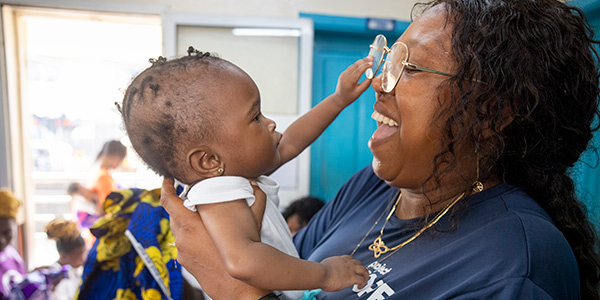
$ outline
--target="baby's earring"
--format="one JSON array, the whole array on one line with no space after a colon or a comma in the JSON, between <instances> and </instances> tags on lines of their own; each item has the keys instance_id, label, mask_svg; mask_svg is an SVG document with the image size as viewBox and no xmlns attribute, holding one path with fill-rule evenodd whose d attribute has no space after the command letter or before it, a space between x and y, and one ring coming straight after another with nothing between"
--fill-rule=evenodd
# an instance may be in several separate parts
<instances>
[{"instance_id":1,"label":"baby's earring","mask_svg":"<svg viewBox=\"0 0 600 300\"><path fill-rule=\"evenodd\" d=\"M224 168L223 167L219 167L217 170L217 172L220 176L221 175L224 173Z\"/></svg>"}]
</instances>

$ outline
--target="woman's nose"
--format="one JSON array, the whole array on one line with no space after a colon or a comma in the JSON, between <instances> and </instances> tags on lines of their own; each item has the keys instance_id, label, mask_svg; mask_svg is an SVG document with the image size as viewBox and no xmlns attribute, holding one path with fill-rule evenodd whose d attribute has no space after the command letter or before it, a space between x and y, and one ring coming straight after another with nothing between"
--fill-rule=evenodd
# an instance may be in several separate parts
<instances>
[{"instance_id":1,"label":"woman's nose","mask_svg":"<svg viewBox=\"0 0 600 300\"><path fill-rule=\"evenodd\" d=\"M384 91L382 87L382 80L383 76L382 73L379 73L373 80L371 84L371 85L375 92L380 93L388 93L386 92ZM387 94L395 94L396 85L395 87Z\"/></svg>"}]
</instances>

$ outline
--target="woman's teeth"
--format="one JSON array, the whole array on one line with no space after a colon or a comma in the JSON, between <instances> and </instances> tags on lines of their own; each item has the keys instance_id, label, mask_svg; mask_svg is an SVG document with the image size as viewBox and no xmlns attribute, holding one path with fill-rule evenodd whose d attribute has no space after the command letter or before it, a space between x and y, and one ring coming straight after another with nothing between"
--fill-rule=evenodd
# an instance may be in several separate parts
<instances>
[{"instance_id":1,"label":"woman's teeth","mask_svg":"<svg viewBox=\"0 0 600 300\"><path fill-rule=\"evenodd\" d=\"M373 119L379 122L389 126L393 126L397 127L398 125L399 124L395 121L375 111L374 111L371 117Z\"/></svg>"}]
</instances>

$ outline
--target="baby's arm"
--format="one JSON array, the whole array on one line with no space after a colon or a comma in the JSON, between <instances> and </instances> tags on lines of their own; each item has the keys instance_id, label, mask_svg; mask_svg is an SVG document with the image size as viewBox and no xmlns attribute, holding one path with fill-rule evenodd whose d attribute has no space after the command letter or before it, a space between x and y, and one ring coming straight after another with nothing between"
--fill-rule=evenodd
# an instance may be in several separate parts
<instances>
[{"instance_id":1,"label":"baby's arm","mask_svg":"<svg viewBox=\"0 0 600 300\"><path fill-rule=\"evenodd\" d=\"M365 267L359 261L352 259L349 255L329 258L320 263L303 260L288 255L266 244L261 243L255 219L245 200L236 200L229 202L197 205L197 208L209 234L215 243L220 254L223 259L226 271L233 277L255 287L273 290L298 290L322 288L327 291L336 291L357 284L361 286L365 284L369 275Z\"/></svg>"},{"instance_id":2,"label":"baby's arm","mask_svg":"<svg viewBox=\"0 0 600 300\"><path fill-rule=\"evenodd\" d=\"M335 92L326 98L313 108L290 125L285 131L279 147L280 156L282 165L295 157L317 139L320 135L333 121L342 110L353 102L369 87L371 80L367 79L360 83L357 82L368 67L372 66L372 57L369 56L357 61L340 74Z\"/></svg>"}]
</instances>

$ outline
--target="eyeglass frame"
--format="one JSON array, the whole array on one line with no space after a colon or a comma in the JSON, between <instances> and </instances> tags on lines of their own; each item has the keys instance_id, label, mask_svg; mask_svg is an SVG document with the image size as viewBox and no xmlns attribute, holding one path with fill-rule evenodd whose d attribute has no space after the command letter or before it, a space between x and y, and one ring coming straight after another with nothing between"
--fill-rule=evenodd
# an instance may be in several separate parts
<instances>
[{"instance_id":1,"label":"eyeglass frame","mask_svg":"<svg viewBox=\"0 0 600 300\"><path fill-rule=\"evenodd\" d=\"M407 67L413 70L419 71L423 71L446 76L451 77L456 75L445 72L419 66L415 64L408 62L409 56L409 50L408 46L404 43L399 41L396 42L389 48L385 45L383 49L378 47L374 45L377 38L381 36L387 45L387 40L384 35L381 34L376 36L372 44L369 45L370 49L375 49L378 51L384 52L379 60L377 67L373 73L369 76L368 72L373 69L371 67L365 71L365 76L369 79L373 79L383 64L388 62L385 58L392 52L392 48L397 44L401 45L405 48L406 52L406 58L399 62L403 65L394 83L390 88L386 89L384 86L384 81L382 80L381 84L381 88L387 93L391 92L397 85L406 68ZM369 54L371 56L371 50ZM382 69L382 74L384 72Z\"/></svg>"}]
</instances>

